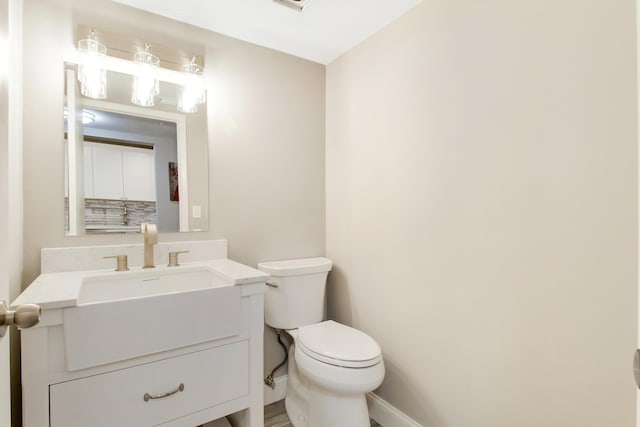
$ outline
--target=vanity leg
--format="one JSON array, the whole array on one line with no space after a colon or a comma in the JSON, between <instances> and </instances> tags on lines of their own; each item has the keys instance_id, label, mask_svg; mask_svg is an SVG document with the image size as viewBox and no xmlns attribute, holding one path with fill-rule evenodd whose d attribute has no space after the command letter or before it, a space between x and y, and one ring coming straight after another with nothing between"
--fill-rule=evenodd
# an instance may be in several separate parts
<instances>
[{"instance_id":1,"label":"vanity leg","mask_svg":"<svg viewBox=\"0 0 640 427\"><path fill-rule=\"evenodd\" d=\"M264 411L262 407L258 408L251 407L237 413L231 415L227 417L228 421L231 423L232 427L264 427Z\"/></svg>"},{"instance_id":2,"label":"vanity leg","mask_svg":"<svg viewBox=\"0 0 640 427\"><path fill-rule=\"evenodd\" d=\"M246 410L246 416L245 418L246 422L245 427L264 427L264 409L261 405L260 407L251 407Z\"/></svg>"},{"instance_id":3,"label":"vanity leg","mask_svg":"<svg viewBox=\"0 0 640 427\"><path fill-rule=\"evenodd\" d=\"M251 405L246 411L246 427L264 427L264 386L263 381L264 349L263 345L264 327L264 294L258 294L250 297L250 303L251 323L250 328L251 332L250 347L250 377L251 381L250 385Z\"/></svg>"},{"instance_id":4,"label":"vanity leg","mask_svg":"<svg viewBox=\"0 0 640 427\"><path fill-rule=\"evenodd\" d=\"M49 395L47 358L42 356L48 353L48 327L30 329L21 331L21 353L22 407L23 427L44 427L49 425Z\"/></svg>"},{"instance_id":5,"label":"vanity leg","mask_svg":"<svg viewBox=\"0 0 640 427\"><path fill-rule=\"evenodd\" d=\"M264 396L263 373L263 360L264 308L263 304L264 300L263 294L259 294L250 296L249 312L251 313L249 329L250 329L249 361L250 379L249 389L250 401L250 406L244 410L227 417L233 427L264 427Z\"/></svg>"}]
</instances>

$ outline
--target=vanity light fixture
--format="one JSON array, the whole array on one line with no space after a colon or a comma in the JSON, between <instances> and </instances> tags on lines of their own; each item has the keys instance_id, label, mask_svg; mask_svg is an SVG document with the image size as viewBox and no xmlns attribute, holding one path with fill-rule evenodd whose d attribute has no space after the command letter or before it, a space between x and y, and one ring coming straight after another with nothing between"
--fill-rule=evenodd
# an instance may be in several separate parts
<instances>
[{"instance_id":1,"label":"vanity light fixture","mask_svg":"<svg viewBox=\"0 0 640 427\"><path fill-rule=\"evenodd\" d=\"M206 93L203 80L202 78L203 68L196 63L196 59L194 56L191 61L184 68L187 79L184 85L179 85L177 89L177 98L178 100L177 109L182 112L189 113L193 113L197 112L197 105L206 102Z\"/></svg>"},{"instance_id":2,"label":"vanity light fixture","mask_svg":"<svg viewBox=\"0 0 640 427\"><path fill-rule=\"evenodd\" d=\"M80 83L80 90L82 95L96 99L104 99L107 95L107 89L106 70L101 65L101 61L106 55L106 46L96 40L94 30L89 33L89 38L78 41L78 52L82 59L78 68L78 79Z\"/></svg>"},{"instance_id":3,"label":"vanity light fixture","mask_svg":"<svg viewBox=\"0 0 640 427\"><path fill-rule=\"evenodd\" d=\"M106 98L107 70L128 75L133 77L131 100L133 104L145 107L153 107L156 102L156 96L160 95L160 81L174 84L178 87L177 91L178 98L176 102L178 111L189 113L197 112L197 105L206 102L206 87L203 74L203 66L199 65L194 57L180 70L160 67L160 60L158 56L151 54L148 42L143 51L138 46L139 52L133 53L133 60L123 58L121 54L127 52L117 48L111 49L121 57L107 55L107 49L104 44L97 41L95 31L91 29L89 39L78 40L78 48L74 57L67 61L78 64L78 78L83 96L98 99ZM173 58L162 60L168 64L184 63L185 58L181 55L178 61ZM104 40L110 36L100 32L100 37ZM161 97L160 102L165 104Z\"/></svg>"},{"instance_id":4,"label":"vanity light fixture","mask_svg":"<svg viewBox=\"0 0 640 427\"><path fill-rule=\"evenodd\" d=\"M137 105L147 107L155 105L155 96L159 94L159 81L156 75L156 71L159 67L159 58L151 53L149 49L150 45L147 43L143 52L139 52L134 55L134 62L138 65L133 78L131 102Z\"/></svg>"}]
</instances>

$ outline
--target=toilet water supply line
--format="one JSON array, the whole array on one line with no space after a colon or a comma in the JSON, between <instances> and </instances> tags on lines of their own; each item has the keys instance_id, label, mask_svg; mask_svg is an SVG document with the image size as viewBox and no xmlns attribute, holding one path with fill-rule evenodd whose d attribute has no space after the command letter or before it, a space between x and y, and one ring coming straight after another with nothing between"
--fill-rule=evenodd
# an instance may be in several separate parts
<instances>
[{"instance_id":1,"label":"toilet water supply line","mask_svg":"<svg viewBox=\"0 0 640 427\"><path fill-rule=\"evenodd\" d=\"M290 341L290 345L293 341L292 337L285 331L280 329L275 329L277 336L278 342L282 348L284 352L284 359L272 370L270 374L265 377L264 382L265 384L273 389L275 389L274 375L278 369L282 367L286 363L288 359L288 349L285 344L281 339L281 334L286 334Z\"/></svg>"}]
</instances>

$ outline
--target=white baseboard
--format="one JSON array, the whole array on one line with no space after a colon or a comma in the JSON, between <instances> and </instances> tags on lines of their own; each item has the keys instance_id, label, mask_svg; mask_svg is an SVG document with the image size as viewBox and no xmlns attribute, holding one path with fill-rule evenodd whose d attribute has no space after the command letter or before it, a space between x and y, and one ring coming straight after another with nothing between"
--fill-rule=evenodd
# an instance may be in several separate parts
<instances>
[{"instance_id":1,"label":"white baseboard","mask_svg":"<svg viewBox=\"0 0 640 427\"><path fill-rule=\"evenodd\" d=\"M424 427L380 397L371 392L366 395L370 418L372 418L384 427Z\"/></svg>"},{"instance_id":2,"label":"white baseboard","mask_svg":"<svg viewBox=\"0 0 640 427\"><path fill-rule=\"evenodd\" d=\"M369 413L370 417L372 418L384 427L424 427L383 399L372 392L366 395ZM264 384L264 406L281 400L285 398L287 386L287 375L286 374L274 378L275 386L275 390Z\"/></svg>"},{"instance_id":3,"label":"white baseboard","mask_svg":"<svg viewBox=\"0 0 640 427\"><path fill-rule=\"evenodd\" d=\"M287 380L288 376L285 374L274 378L275 386L275 390L264 384L264 404L265 406L283 399L285 398L287 385Z\"/></svg>"}]
</instances>

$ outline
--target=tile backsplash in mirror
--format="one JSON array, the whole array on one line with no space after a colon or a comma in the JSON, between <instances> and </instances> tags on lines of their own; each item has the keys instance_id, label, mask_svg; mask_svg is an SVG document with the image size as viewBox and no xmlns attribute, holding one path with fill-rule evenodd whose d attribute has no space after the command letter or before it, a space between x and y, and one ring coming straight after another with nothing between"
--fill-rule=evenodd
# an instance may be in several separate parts
<instances>
[{"instance_id":1,"label":"tile backsplash in mirror","mask_svg":"<svg viewBox=\"0 0 640 427\"><path fill-rule=\"evenodd\" d=\"M128 231L133 227L135 231L139 229L141 223L157 223L156 203L148 201L127 201L96 199L85 199L85 227L87 234L96 231L101 232L114 230L115 231L123 230Z\"/></svg>"},{"instance_id":2,"label":"tile backsplash in mirror","mask_svg":"<svg viewBox=\"0 0 640 427\"><path fill-rule=\"evenodd\" d=\"M124 232L138 232L141 223L157 223L156 203L149 201L130 201L102 199L93 199L87 198L85 201L85 229L87 234L95 233ZM65 199L65 218L68 218L68 204ZM68 224L67 220L64 224Z\"/></svg>"}]
</instances>

